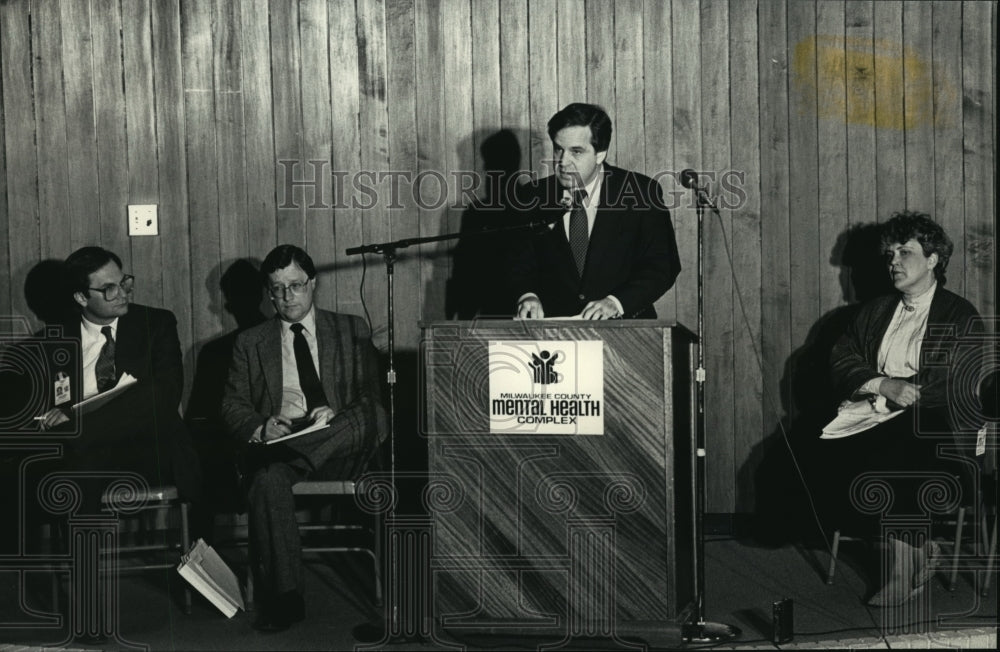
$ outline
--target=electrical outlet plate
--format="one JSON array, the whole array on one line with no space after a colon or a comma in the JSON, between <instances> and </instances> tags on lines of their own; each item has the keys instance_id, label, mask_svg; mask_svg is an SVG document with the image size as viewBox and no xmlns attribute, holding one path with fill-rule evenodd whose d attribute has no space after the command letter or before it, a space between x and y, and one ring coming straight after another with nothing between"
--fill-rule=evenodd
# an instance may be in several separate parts
<instances>
[{"instance_id":1,"label":"electrical outlet plate","mask_svg":"<svg viewBox=\"0 0 1000 652\"><path fill-rule=\"evenodd\" d=\"M157 205L152 204L148 205L128 205L128 231L130 236L153 236L158 234L157 209Z\"/></svg>"}]
</instances>

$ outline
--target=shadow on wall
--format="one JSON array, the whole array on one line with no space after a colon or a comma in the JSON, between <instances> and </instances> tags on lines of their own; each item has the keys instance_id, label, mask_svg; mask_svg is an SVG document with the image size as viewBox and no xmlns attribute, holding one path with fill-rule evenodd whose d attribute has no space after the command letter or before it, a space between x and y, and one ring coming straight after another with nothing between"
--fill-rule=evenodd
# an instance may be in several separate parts
<instances>
[{"instance_id":1,"label":"shadow on wall","mask_svg":"<svg viewBox=\"0 0 1000 652\"><path fill-rule=\"evenodd\" d=\"M517 224L520 216L511 209L511 199L517 191L518 173L521 169L522 153L517 134L510 130L504 129L497 131L482 131L479 135L482 165L477 200L463 211L459 232L462 233L452 251L452 272L446 287L445 312L448 319L469 319L487 316L512 317L514 304L507 281L508 255L517 240L517 235L506 233L477 235L479 231ZM462 149L467 149L467 141Z\"/></svg>"},{"instance_id":2,"label":"shadow on wall","mask_svg":"<svg viewBox=\"0 0 1000 652\"><path fill-rule=\"evenodd\" d=\"M791 540L812 539L820 533L798 470L808 464L821 429L836 414L836 403L830 381L829 357L833 347L864 302L891 291L892 285L882 257L879 224L858 224L841 233L831 253L830 264L839 267L843 298L847 305L837 307L824 315L812 326L803 344L787 358L780 384L784 416L773 432L755 447L739 472L738 505L742 511L754 511L748 535L765 545L777 545ZM815 492L823 489L809 485L809 491Z\"/></svg>"},{"instance_id":3,"label":"shadow on wall","mask_svg":"<svg viewBox=\"0 0 1000 652\"><path fill-rule=\"evenodd\" d=\"M67 285L62 260L48 259L40 262L29 271L25 279L24 294L28 307L40 321L46 324L59 324L68 322L74 319L78 312Z\"/></svg>"},{"instance_id":4,"label":"shadow on wall","mask_svg":"<svg viewBox=\"0 0 1000 652\"><path fill-rule=\"evenodd\" d=\"M235 319L236 329L203 345L198 353L191 393L185 414L204 471L206 503L204 513L198 517L205 520L196 528L208 541L211 537L211 524L216 513L242 511L242 492L238 483L236 471L237 448L234 440L227 434L219 414L234 342L240 332L263 322L267 318L261 309L263 294L259 271L259 261L251 259L239 259L227 265L222 263L210 277L214 279L219 271L218 284L224 300L223 309Z\"/></svg>"}]
</instances>

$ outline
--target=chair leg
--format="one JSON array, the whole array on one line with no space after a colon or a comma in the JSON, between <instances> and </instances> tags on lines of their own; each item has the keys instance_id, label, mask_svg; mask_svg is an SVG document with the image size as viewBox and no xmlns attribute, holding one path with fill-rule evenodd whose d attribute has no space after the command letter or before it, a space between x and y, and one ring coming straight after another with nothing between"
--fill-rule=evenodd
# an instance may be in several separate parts
<instances>
[{"instance_id":1,"label":"chair leg","mask_svg":"<svg viewBox=\"0 0 1000 652\"><path fill-rule=\"evenodd\" d=\"M373 530L374 538L374 569L375 591L375 606L380 608L383 604L383 587L382 566L383 562L382 539L382 533L378 523L378 517L372 517L377 520Z\"/></svg>"},{"instance_id":2,"label":"chair leg","mask_svg":"<svg viewBox=\"0 0 1000 652\"><path fill-rule=\"evenodd\" d=\"M991 582L993 573L995 569L995 563L997 552L997 523L998 517L994 515L993 525L987 557L986 577L983 583L981 594L983 597L987 596Z\"/></svg>"},{"instance_id":3,"label":"chair leg","mask_svg":"<svg viewBox=\"0 0 1000 652\"><path fill-rule=\"evenodd\" d=\"M839 548L841 535L839 529L834 531L831 549L831 557L826 582L827 585L833 585L837 559Z\"/></svg>"},{"instance_id":4,"label":"chair leg","mask_svg":"<svg viewBox=\"0 0 1000 652\"><path fill-rule=\"evenodd\" d=\"M181 526L182 554L186 554L190 547L189 512L189 504L186 502L180 502L181 518ZM184 584L184 592L183 613L190 616L192 609L192 598L189 584L185 580Z\"/></svg>"},{"instance_id":5,"label":"chair leg","mask_svg":"<svg viewBox=\"0 0 1000 652\"><path fill-rule=\"evenodd\" d=\"M962 533L963 529L966 512L965 506L959 508L957 518L956 530L954 544L952 554L952 564L949 576L948 590L954 592L957 581L958 565L961 548Z\"/></svg>"},{"instance_id":6,"label":"chair leg","mask_svg":"<svg viewBox=\"0 0 1000 652\"><path fill-rule=\"evenodd\" d=\"M254 574L252 564L249 564L248 567L245 588L245 607L248 612L254 610Z\"/></svg>"}]
</instances>

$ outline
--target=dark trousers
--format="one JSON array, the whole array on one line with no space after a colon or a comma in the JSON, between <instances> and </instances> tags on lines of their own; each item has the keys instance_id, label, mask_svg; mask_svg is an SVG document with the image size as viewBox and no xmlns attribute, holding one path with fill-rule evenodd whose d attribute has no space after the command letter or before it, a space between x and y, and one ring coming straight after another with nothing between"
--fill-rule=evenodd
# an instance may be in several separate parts
<instances>
[{"instance_id":1,"label":"dark trousers","mask_svg":"<svg viewBox=\"0 0 1000 652\"><path fill-rule=\"evenodd\" d=\"M946 411L938 409L923 409L918 415L912 408L902 414L869 430L845 438L817 441L813 454L811 479L824 522L848 532L871 536L877 534L884 519L910 515L919 517L927 507L921 503L920 492L924 481L938 473L946 473L959 478L961 497L969 496L971 476L967 465L943 455L937 450L941 444L954 446ZM852 483L863 474L875 475L866 492L860 485L852 491ZM887 491L892 498L884 509L874 509L874 504L882 502L881 494Z\"/></svg>"},{"instance_id":2,"label":"dark trousers","mask_svg":"<svg viewBox=\"0 0 1000 652\"><path fill-rule=\"evenodd\" d=\"M355 480L363 468L365 460L355 457L329 459L318 468L284 444L277 444L259 452L265 459L257 458L251 476L248 494L249 527L260 584L272 597L286 592L303 590L302 544L296 516L295 501L291 486L305 480Z\"/></svg>"}]
</instances>

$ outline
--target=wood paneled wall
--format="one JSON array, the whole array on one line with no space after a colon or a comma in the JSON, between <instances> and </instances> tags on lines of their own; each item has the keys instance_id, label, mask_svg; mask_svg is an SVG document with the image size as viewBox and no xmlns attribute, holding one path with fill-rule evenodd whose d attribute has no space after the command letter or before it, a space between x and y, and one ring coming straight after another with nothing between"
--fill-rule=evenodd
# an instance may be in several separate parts
<instances>
[{"instance_id":1,"label":"wood paneled wall","mask_svg":"<svg viewBox=\"0 0 1000 652\"><path fill-rule=\"evenodd\" d=\"M737 193L714 188L735 204L707 224L706 288L709 425L709 511L730 512L753 508L751 474L765 439L795 409L783 392L788 361L823 315L847 303L833 251L845 230L905 207L933 213L957 243L948 283L989 315L995 314L995 2L628 0L3 0L0 4L0 230L5 261L0 267L0 313L31 316L22 291L29 269L85 244L99 243L119 253L138 280L136 299L175 311L190 373L199 347L236 326L223 306L219 277L237 258L259 259L278 242L304 244L321 267L319 304L359 314L363 267L343 249L365 242L455 231L467 201L458 183L440 189L437 175L482 168L479 146L501 128L517 135L523 168L543 173L550 150L544 124L555 110L573 100L601 103L616 121L609 161L650 174L687 169L740 172ZM403 252L396 269L398 343L405 350L417 349L420 320L444 319L450 245L434 244ZM657 306L662 316L694 327L696 319L696 220L683 189L668 175L663 189L679 198L673 215L685 271ZM393 202L385 182L368 208L369 194L347 186L335 202L335 172L396 172L421 180L422 202L404 179ZM385 344L385 290L381 261L371 258L363 292L380 344ZM160 236L130 239L126 232L126 205L159 204ZM322 198L308 184L289 190L287 181L325 180Z\"/></svg>"}]
</instances>

